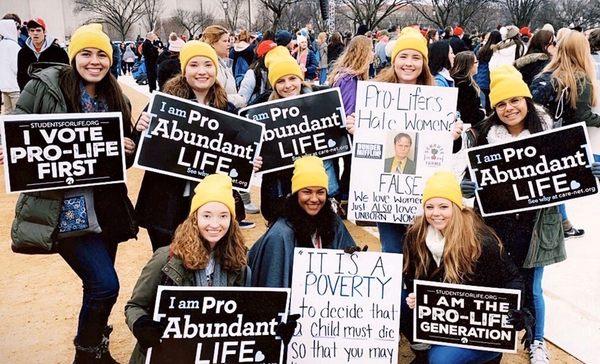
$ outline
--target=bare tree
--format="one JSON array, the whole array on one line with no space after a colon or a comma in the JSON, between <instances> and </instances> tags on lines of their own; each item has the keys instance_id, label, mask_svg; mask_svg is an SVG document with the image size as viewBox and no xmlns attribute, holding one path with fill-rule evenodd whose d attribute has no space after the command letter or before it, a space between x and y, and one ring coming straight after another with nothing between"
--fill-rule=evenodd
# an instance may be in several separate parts
<instances>
[{"instance_id":1,"label":"bare tree","mask_svg":"<svg viewBox=\"0 0 600 364\"><path fill-rule=\"evenodd\" d=\"M300 28L311 21L318 32L326 28L326 25L322 18L320 9L319 0L307 0L303 2L291 5L288 10L283 13L280 24L283 28L289 29Z\"/></svg>"},{"instance_id":2,"label":"bare tree","mask_svg":"<svg viewBox=\"0 0 600 364\"><path fill-rule=\"evenodd\" d=\"M160 19L160 14L164 9L164 4L163 0L144 0L144 19L148 27L148 31L155 31L157 21Z\"/></svg>"},{"instance_id":3,"label":"bare tree","mask_svg":"<svg viewBox=\"0 0 600 364\"><path fill-rule=\"evenodd\" d=\"M271 22L273 31L277 30L282 16L287 9L292 5L297 3L301 0L259 0L261 4L263 4L271 13Z\"/></svg>"},{"instance_id":4,"label":"bare tree","mask_svg":"<svg viewBox=\"0 0 600 364\"><path fill-rule=\"evenodd\" d=\"M126 37L133 24L139 21L144 16L144 0L75 0L75 12L86 11L96 15L98 20L108 24L117 30L120 34L121 40L125 40Z\"/></svg>"},{"instance_id":5,"label":"bare tree","mask_svg":"<svg viewBox=\"0 0 600 364\"><path fill-rule=\"evenodd\" d=\"M520 27L529 25L534 17L536 13L544 4L547 0L499 0L499 3L503 5L510 14L512 23Z\"/></svg>"},{"instance_id":6,"label":"bare tree","mask_svg":"<svg viewBox=\"0 0 600 364\"><path fill-rule=\"evenodd\" d=\"M440 28L444 28L451 23L452 10L457 0L432 0L428 1L418 0L410 0L410 5L426 19Z\"/></svg>"},{"instance_id":7,"label":"bare tree","mask_svg":"<svg viewBox=\"0 0 600 364\"><path fill-rule=\"evenodd\" d=\"M456 0L455 5L452 12L454 18L458 24L465 26L469 26L471 21L475 18L483 17L487 14L482 14L485 7L489 4L496 0Z\"/></svg>"},{"instance_id":8,"label":"bare tree","mask_svg":"<svg viewBox=\"0 0 600 364\"><path fill-rule=\"evenodd\" d=\"M497 25L505 23L507 14L504 8L500 5L496 3L486 3L481 9L477 16L471 18L468 27L472 32L476 31L481 33L495 29Z\"/></svg>"},{"instance_id":9,"label":"bare tree","mask_svg":"<svg viewBox=\"0 0 600 364\"><path fill-rule=\"evenodd\" d=\"M408 4L408 0L341 0L342 6L347 7L349 11L342 13L348 18L359 24L365 24L368 29L373 29L379 25L382 21L396 12Z\"/></svg>"},{"instance_id":10,"label":"bare tree","mask_svg":"<svg viewBox=\"0 0 600 364\"><path fill-rule=\"evenodd\" d=\"M180 9L177 9L173 16L173 20L175 24L184 28L189 34L189 38L192 39L205 27L213 23L214 21L214 17L204 12L203 10L199 11L192 11Z\"/></svg>"},{"instance_id":11,"label":"bare tree","mask_svg":"<svg viewBox=\"0 0 600 364\"><path fill-rule=\"evenodd\" d=\"M539 25L546 23L552 23L556 28L567 27L571 25L578 25L584 28L593 27L600 23L600 2L596 0L556 0L548 2L541 11L536 14L535 23Z\"/></svg>"},{"instance_id":12,"label":"bare tree","mask_svg":"<svg viewBox=\"0 0 600 364\"><path fill-rule=\"evenodd\" d=\"M246 0L229 0L226 2L218 1L222 8L224 12L226 24L228 29L232 31L236 31L240 12L242 6L246 4Z\"/></svg>"}]
</instances>

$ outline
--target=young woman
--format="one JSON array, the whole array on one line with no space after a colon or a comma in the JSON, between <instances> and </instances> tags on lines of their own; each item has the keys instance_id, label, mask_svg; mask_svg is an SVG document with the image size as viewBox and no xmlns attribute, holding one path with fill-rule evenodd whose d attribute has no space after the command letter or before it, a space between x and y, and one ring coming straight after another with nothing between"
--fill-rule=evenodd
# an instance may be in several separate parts
<instances>
[{"instance_id":1,"label":"young woman","mask_svg":"<svg viewBox=\"0 0 600 364\"><path fill-rule=\"evenodd\" d=\"M342 53L345 47L344 43L342 39L342 34L337 31L333 32L328 45L327 56L330 68Z\"/></svg>"},{"instance_id":2,"label":"young woman","mask_svg":"<svg viewBox=\"0 0 600 364\"><path fill-rule=\"evenodd\" d=\"M239 87L243 78L249 67L255 60L255 51L256 43L253 42L249 31L244 29L240 33L238 36L238 41L231 50L232 68L232 72L236 81L236 87Z\"/></svg>"},{"instance_id":3,"label":"young woman","mask_svg":"<svg viewBox=\"0 0 600 364\"><path fill-rule=\"evenodd\" d=\"M429 69L427 60L428 54L427 42L418 30L411 28L404 28L401 33L394 46L391 59L392 65L388 68L382 71L375 79L375 81L382 82L434 86L435 82L433 77ZM390 223L377 223L383 252L402 253L403 241L407 225ZM352 114L347 117L346 122L347 130L353 135L355 126L355 116ZM457 139L462 131L462 123L455 123L455 127L452 132L454 139Z\"/></svg>"},{"instance_id":4,"label":"young woman","mask_svg":"<svg viewBox=\"0 0 600 364\"><path fill-rule=\"evenodd\" d=\"M297 61L305 75L305 80L310 81L314 80L317 76L317 72L318 64L314 51L308 47L308 40L305 36L299 35L297 39L298 48L295 56Z\"/></svg>"},{"instance_id":5,"label":"young woman","mask_svg":"<svg viewBox=\"0 0 600 364\"><path fill-rule=\"evenodd\" d=\"M260 42L256 48L256 52L257 58L250 66L243 79L240 86L239 93L245 100L248 105L253 104L259 97L269 91L271 87L268 82L267 75L268 71L265 65L265 56L273 49L277 46L276 43L271 40L265 40Z\"/></svg>"},{"instance_id":6,"label":"young woman","mask_svg":"<svg viewBox=\"0 0 600 364\"><path fill-rule=\"evenodd\" d=\"M426 34L427 44L430 45L440 40L438 31L436 30L438 29L429 29Z\"/></svg>"},{"instance_id":7,"label":"young woman","mask_svg":"<svg viewBox=\"0 0 600 364\"><path fill-rule=\"evenodd\" d=\"M122 61L125 65L125 67L123 72L124 76L128 71L130 75L133 70L133 66L135 62L136 57L134 46L133 44L128 44L130 45L125 44L125 48L126 48L123 53L122 60Z\"/></svg>"},{"instance_id":8,"label":"young woman","mask_svg":"<svg viewBox=\"0 0 600 364\"><path fill-rule=\"evenodd\" d=\"M249 286L250 273L246 263L247 248L244 244L243 237L235 218L235 204L232 194L232 181L227 175L214 174L206 177L196 187L187 217L177 229L171 244L157 250L143 269L133 290L132 295L125 308L126 323L138 341L129 363L145 363L146 349L159 344L165 326L152 319L158 285L177 286Z\"/></svg>"},{"instance_id":9,"label":"young woman","mask_svg":"<svg viewBox=\"0 0 600 364\"><path fill-rule=\"evenodd\" d=\"M487 37L484 44L477 53L478 63L478 69L474 79L480 88L484 96L485 109L487 114L491 114L491 108L489 100L490 85L489 72L489 62L493 54L492 46L500 42L503 39L499 31L491 31Z\"/></svg>"},{"instance_id":10,"label":"young woman","mask_svg":"<svg viewBox=\"0 0 600 364\"><path fill-rule=\"evenodd\" d=\"M449 72L453 65L455 56L453 51L448 41L439 41L431 44L429 47L429 58L428 63L431 73L434 77L437 86L446 87L454 87L454 82Z\"/></svg>"},{"instance_id":11,"label":"young woman","mask_svg":"<svg viewBox=\"0 0 600 364\"><path fill-rule=\"evenodd\" d=\"M473 78L478 68L478 62L473 52L468 51L458 53L455 57L453 66L450 70L450 74L454 81L455 85L458 89L458 96L457 111L460 113L462 121L473 126L481 122L485 117L485 112L481 105L480 91L479 87Z\"/></svg>"},{"instance_id":12,"label":"young woman","mask_svg":"<svg viewBox=\"0 0 600 364\"><path fill-rule=\"evenodd\" d=\"M317 70L319 81L320 86L326 83L327 77L328 62L327 55L328 51L327 38L327 33L322 32L317 36L317 41L319 56L319 61Z\"/></svg>"},{"instance_id":13,"label":"young woman","mask_svg":"<svg viewBox=\"0 0 600 364\"><path fill-rule=\"evenodd\" d=\"M14 251L29 253L49 252L58 253L80 278L83 284L83 301L79 316L77 332L74 342L76 350L74 363L115 363L108 350L108 336L113 329L106 323L119 292L119 282L114 266L118 243L136 237L138 229L133 220L133 208L127 196L127 186L123 183L83 188L66 189L20 194L16 207L16 216L11 230ZM115 79L109 72L112 60L112 48L109 38L98 23L79 27L73 34L68 49L70 64L36 70L19 98L15 113L24 114L74 113L114 111L122 113L122 118L127 166L132 165L135 146L131 138L131 113L129 103ZM96 215L99 229L81 229L70 217L73 213L90 216ZM84 200L87 204L75 204Z\"/></svg>"},{"instance_id":14,"label":"young woman","mask_svg":"<svg viewBox=\"0 0 600 364\"><path fill-rule=\"evenodd\" d=\"M355 247L355 243L341 220L333 210L328 197L328 176L320 158L313 156L306 156L296 160L291 181L291 193L285 201L285 209L283 213L269 229L252 247L249 253L249 265L253 272L252 277L252 286L259 287L291 287L293 265L294 247L341 249Z\"/></svg>"},{"instance_id":15,"label":"young woman","mask_svg":"<svg viewBox=\"0 0 600 364\"><path fill-rule=\"evenodd\" d=\"M426 183L423 195L424 216L418 216L407 231L404 247L404 279L407 289L403 292L402 317L401 329L407 338L412 338L412 311L416 304L416 296L412 292L415 279L441 282L523 290L523 283L516 267L503 248L500 240L493 230L484 224L480 217L471 209L463 205L460 186L452 172L436 172ZM497 358L501 353L437 345L432 345L428 351L415 351L418 363L484 363Z\"/></svg>"},{"instance_id":16,"label":"young woman","mask_svg":"<svg viewBox=\"0 0 600 364\"><path fill-rule=\"evenodd\" d=\"M526 47L521 40L519 30L515 25L506 26L506 38L491 48L493 53L489 62L489 70L491 71L495 68L502 65L511 65L525 53Z\"/></svg>"},{"instance_id":17,"label":"young woman","mask_svg":"<svg viewBox=\"0 0 600 364\"><path fill-rule=\"evenodd\" d=\"M533 80L544 68L550 61L552 57L556 52L556 44L553 33L547 30L539 30L532 37L529 42L527 51L524 56L518 59L514 62L514 66L522 73L524 82L530 86Z\"/></svg>"},{"instance_id":18,"label":"young woman","mask_svg":"<svg viewBox=\"0 0 600 364\"><path fill-rule=\"evenodd\" d=\"M147 229L154 251L161 247L170 244L176 228L187 217L192 199L192 192L197 183L183 179L147 171L145 171L136 205L136 217L139 224ZM235 107L227 101L227 96L217 79L217 75L219 64L218 57L214 49L206 43L198 41L191 41L182 46L179 56L181 67L181 73L168 81L164 87L164 93L187 99L225 111L235 113ZM147 128L150 122L150 114L143 112L136 125L136 131L140 133ZM238 193L234 192L236 199L236 216L238 223L244 220L245 214L243 204Z\"/></svg>"}]
</instances>

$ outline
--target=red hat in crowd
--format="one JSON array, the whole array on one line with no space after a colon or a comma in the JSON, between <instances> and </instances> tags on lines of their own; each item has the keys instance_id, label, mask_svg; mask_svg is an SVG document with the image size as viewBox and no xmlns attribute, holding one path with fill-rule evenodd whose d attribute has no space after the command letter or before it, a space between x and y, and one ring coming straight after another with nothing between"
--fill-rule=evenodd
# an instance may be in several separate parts
<instances>
[{"instance_id":1,"label":"red hat in crowd","mask_svg":"<svg viewBox=\"0 0 600 364\"><path fill-rule=\"evenodd\" d=\"M39 17L36 17L27 22L27 28L34 28L41 27L45 32L46 28L46 25L43 19Z\"/></svg>"},{"instance_id":2,"label":"red hat in crowd","mask_svg":"<svg viewBox=\"0 0 600 364\"><path fill-rule=\"evenodd\" d=\"M265 56L268 52L277 46L277 44L271 40L266 40L261 42L260 42L257 47L256 53L259 58L261 58Z\"/></svg>"},{"instance_id":3,"label":"red hat in crowd","mask_svg":"<svg viewBox=\"0 0 600 364\"><path fill-rule=\"evenodd\" d=\"M464 34L464 31L461 27L457 26L453 29L453 34L457 36L459 36Z\"/></svg>"},{"instance_id":4,"label":"red hat in crowd","mask_svg":"<svg viewBox=\"0 0 600 364\"><path fill-rule=\"evenodd\" d=\"M531 32L529 27L528 27L525 26L520 29L520 34L523 36L531 37Z\"/></svg>"}]
</instances>

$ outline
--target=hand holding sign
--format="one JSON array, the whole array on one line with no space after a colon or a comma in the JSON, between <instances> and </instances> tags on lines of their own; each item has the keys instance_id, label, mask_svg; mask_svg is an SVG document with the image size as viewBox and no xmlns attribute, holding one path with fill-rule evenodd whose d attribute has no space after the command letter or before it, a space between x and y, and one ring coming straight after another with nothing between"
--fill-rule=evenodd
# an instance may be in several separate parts
<instances>
[{"instance_id":1,"label":"hand holding sign","mask_svg":"<svg viewBox=\"0 0 600 364\"><path fill-rule=\"evenodd\" d=\"M132 331L142 349L146 350L159 344L160 344L160 339L163 333L166 328L166 323L162 323L157 321L152 320L151 315L145 315L137 319L133 325Z\"/></svg>"},{"instance_id":2,"label":"hand holding sign","mask_svg":"<svg viewBox=\"0 0 600 364\"><path fill-rule=\"evenodd\" d=\"M355 115L353 112L352 114L347 116L346 119L346 129L348 132L348 133L353 135L356 129L355 126Z\"/></svg>"},{"instance_id":3,"label":"hand holding sign","mask_svg":"<svg viewBox=\"0 0 600 364\"><path fill-rule=\"evenodd\" d=\"M135 151L135 143L129 138L124 138L123 141L125 154L128 155L133 155L133 154Z\"/></svg>"},{"instance_id":4,"label":"hand holding sign","mask_svg":"<svg viewBox=\"0 0 600 364\"><path fill-rule=\"evenodd\" d=\"M142 112L140 117L135 127L137 131L141 132L145 130L149 127L151 120L152 115L145 111L143 112Z\"/></svg>"}]
</instances>

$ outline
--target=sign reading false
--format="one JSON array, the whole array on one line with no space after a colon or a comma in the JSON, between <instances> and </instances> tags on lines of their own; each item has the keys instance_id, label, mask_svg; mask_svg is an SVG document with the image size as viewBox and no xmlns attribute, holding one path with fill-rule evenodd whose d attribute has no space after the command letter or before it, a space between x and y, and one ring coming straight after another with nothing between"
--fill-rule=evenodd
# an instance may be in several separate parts
<instances>
[{"instance_id":1,"label":"sign reading false","mask_svg":"<svg viewBox=\"0 0 600 364\"><path fill-rule=\"evenodd\" d=\"M414 280L414 291L416 295L416 306L414 310L413 324L414 341L425 343L481 350L513 353L517 351L518 337L514 327L509 322L509 311L520 309L520 290L461 285L427 281Z\"/></svg>"},{"instance_id":2,"label":"sign reading false","mask_svg":"<svg viewBox=\"0 0 600 364\"><path fill-rule=\"evenodd\" d=\"M589 145L587 130L584 123L579 123L543 132L511 142L473 148L468 150L468 159L472 180L477 182L476 196L483 216L490 216L556 205L565 201L596 194L599 192L597 179L592 175L590 167L593 160Z\"/></svg>"},{"instance_id":3,"label":"sign reading false","mask_svg":"<svg viewBox=\"0 0 600 364\"><path fill-rule=\"evenodd\" d=\"M186 287L158 286L153 319L166 325L160 344L149 349L146 356L146 364L172 363L193 364L243 363L283 363L283 342L276 334L277 325L287 316L289 289L222 287Z\"/></svg>"},{"instance_id":4,"label":"sign reading false","mask_svg":"<svg viewBox=\"0 0 600 364\"><path fill-rule=\"evenodd\" d=\"M351 153L350 138L345 128L345 115L338 87L334 88L279 100L272 101L244 108L240 110L239 114L260 123L265 125L265 130L261 154L264 161L260 172L271 172L291 167L297 158L307 155L315 155L324 160Z\"/></svg>"},{"instance_id":5,"label":"sign reading false","mask_svg":"<svg viewBox=\"0 0 600 364\"><path fill-rule=\"evenodd\" d=\"M454 126L458 92L456 88L452 88L359 81L357 90L355 120L354 148L352 159L349 204L349 218L356 220L408 224L420 212L422 193L426 179L437 170L441 168L451 169L449 164L452 153L452 139L451 132Z\"/></svg>"},{"instance_id":6,"label":"sign reading false","mask_svg":"<svg viewBox=\"0 0 600 364\"><path fill-rule=\"evenodd\" d=\"M288 347L288 364L311 363L397 363L400 334L400 294L402 287L402 254L370 252L358 252L350 255L339 250L296 248L294 258L290 314L301 314L295 334Z\"/></svg>"},{"instance_id":7,"label":"sign reading false","mask_svg":"<svg viewBox=\"0 0 600 364\"><path fill-rule=\"evenodd\" d=\"M2 143L4 152L5 184L7 193L40 191L126 182L122 118L121 113L100 113L24 115L6 115L1 118Z\"/></svg>"},{"instance_id":8,"label":"sign reading false","mask_svg":"<svg viewBox=\"0 0 600 364\"><path fill-rule=\"evenodd\" d=\"M150 124L140 141L135 161L136 166L146 170L199 182L209 174L222 173L230 175L235 189L245 191L249 189L252 175L254 158L259 154L263 128L261 124L240 117L236 115L191 101L161 93L154 93L148 109L152 116Z\"/></svg>"}]
</instances>

